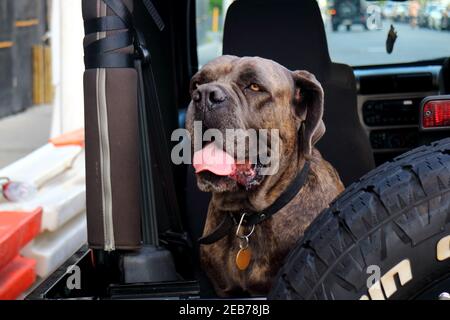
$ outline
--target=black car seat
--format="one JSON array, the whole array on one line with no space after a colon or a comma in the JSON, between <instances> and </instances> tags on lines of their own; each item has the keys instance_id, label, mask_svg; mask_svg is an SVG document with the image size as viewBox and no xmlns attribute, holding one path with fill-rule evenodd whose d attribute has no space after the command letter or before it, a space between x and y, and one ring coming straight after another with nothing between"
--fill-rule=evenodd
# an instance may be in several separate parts
<instances>
[{"instance_id":1,"label":"black car seat","mask_svg":"<svg viewBox=\"0 0 450 320\"><path fill-rule=\"evenodd\" d=\"M237 0L230 7L226 16L223 46L223 54L228 54L240 56L259 56L277 61L289 69L294 70L304 69L314 73L323 86L325 94L325 106L324 121L327 129L326 133L317 146L323 155L338 171L345 185L348 185L375 167L374 161L368 137L364 131L359 120L357 111L356 86L353 71L349 66L332 62L329 55L323 20L317 2L313 0Z\"/></svg>"}]
</instances>

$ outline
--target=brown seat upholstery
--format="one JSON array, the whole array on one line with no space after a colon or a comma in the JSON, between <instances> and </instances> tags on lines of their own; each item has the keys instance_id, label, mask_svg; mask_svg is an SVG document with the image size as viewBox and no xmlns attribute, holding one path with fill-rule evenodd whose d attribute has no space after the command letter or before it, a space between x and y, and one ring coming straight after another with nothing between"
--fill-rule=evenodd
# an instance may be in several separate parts
<instances>
[{"instance_id":1,"label":"brown seat upholstery","mask_svg":"<svg viewBox=\"0 0 450 320\"><path fill-rule=\"evenodd\" d=\"M140 203L140 180L139 167L135 164L139 163L138 114L137 88L138 84L137 73L133 65L126 65L128 55L133 53L132 43L128 31L129 26L115 15L103 0L82 0L86 36L84 40L86 70L84 76L86 152L86 192L88 227L88 241L91 248L109 250L122 249L136 249L141 246ZM106 16L112 17L114 23L98 23L99 19ZM131 12L133 8L132 1L126 0L125 4Z\"/></svg>"}]
</instances>

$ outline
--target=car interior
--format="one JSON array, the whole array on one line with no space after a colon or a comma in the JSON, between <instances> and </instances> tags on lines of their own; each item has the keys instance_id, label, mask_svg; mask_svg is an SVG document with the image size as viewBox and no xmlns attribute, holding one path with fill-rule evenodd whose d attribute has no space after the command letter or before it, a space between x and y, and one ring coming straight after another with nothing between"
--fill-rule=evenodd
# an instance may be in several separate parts
<instances>
[{"instance_id":1,"label":"car interior","mask_svg":"<svg viewBox=\"0 0 450 320\"><path fill-rule=\"evenodd\" d=\"M424 132L420 130L419 109L421 101L427 96L450 93L450 63L448 58L397 64L362 66L355 67L331 61L323 19L316 0L237 0L231 4L224 21L223 54L242 56L259 56L274 60L292 70L307 70L314 73L324 88L326 133L316 147L338 171L347 188L371 170L405 152L431 141L448 137L448 131ZM153 186L152 207L156 213L157 243L171 252L178 279L174 281L142 285L123 283L124 264L117 265L122 253L106 253L100 249L83 248L52 276L53 286L49 281L40 286L31 297L49 298L97 296L122 297L164 296L215 297L215 293L200 267L197 240L202 234L210 195L202 192L197 187L193 167L186 165L162 165L170 156L160 157L151 155L152 171L148 176ZM158 102L160 106L159 122L148 118L156 114L151 110L139 116L145 117L150 149L166 144L160 153L171 149L176 142L169 140L174 129L184 127L185 112L190 102L189 87L190 78L199 70L196 29L196 0L154 0L153 4L164 23L163 30L151 19L144 1L134 1L134 26L147 46ZM90 279L94 279L83 292L66 292L61 283L64 278L64 267L75 262L90 272ZM142 213L142 243L149 243L152 237L149 225L152 215ZM155 132L162 129L158 137L167 141L154 141ZM103 272L101 280L97 277L99 269Z\"/></svg>"}]
</instances>

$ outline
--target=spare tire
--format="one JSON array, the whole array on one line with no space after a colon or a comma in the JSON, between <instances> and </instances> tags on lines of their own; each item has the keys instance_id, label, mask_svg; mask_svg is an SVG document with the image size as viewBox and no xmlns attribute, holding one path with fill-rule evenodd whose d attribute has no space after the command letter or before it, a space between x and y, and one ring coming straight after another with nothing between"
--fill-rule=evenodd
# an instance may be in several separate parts
<instances>
[{"instance_id":1,"label":"spare tire","mask_svg":"<svg viewBox=\"0 0 450 320\"><path fill-rule=\"evenodd\" d=\"M306 231L304 236L287 258L286 262L279 272L269 296L270 299L374 299L397 299L436 298L445 289L450 290L450 139L446 139L413 150L396 158L391 162L386 163L372 171L352 185L331 204L329 209L324 210Z\"/></svg>"}]
</instances>

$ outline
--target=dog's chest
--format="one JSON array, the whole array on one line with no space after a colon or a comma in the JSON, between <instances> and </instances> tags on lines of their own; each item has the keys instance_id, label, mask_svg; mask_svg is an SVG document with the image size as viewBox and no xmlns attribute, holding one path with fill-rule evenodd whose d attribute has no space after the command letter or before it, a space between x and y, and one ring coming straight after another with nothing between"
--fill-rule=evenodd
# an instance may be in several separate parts
<instances>
[{"instance_id":1,"label":"dog's chest","mask_svg":"<svg viewBox=\"0 0 450 320\"><path fill-rule=\"evenodd\" d=\"M254 234L250 237L248 250L252 251L249 266L244 270L240 270L237 265L236 260L237 255L240 249L239 241L234 234L231 235L211 245L201 247L202 266L214 284L217 292L221 295L225 296L242 292L246 292L252 295L257 295L266 294L271 287L271 283L287 251L287 247L293 245L286 242L287 238L280 241L282 235L274 234L270 228L258 224Z\"/></svg>"}]
</instances>

